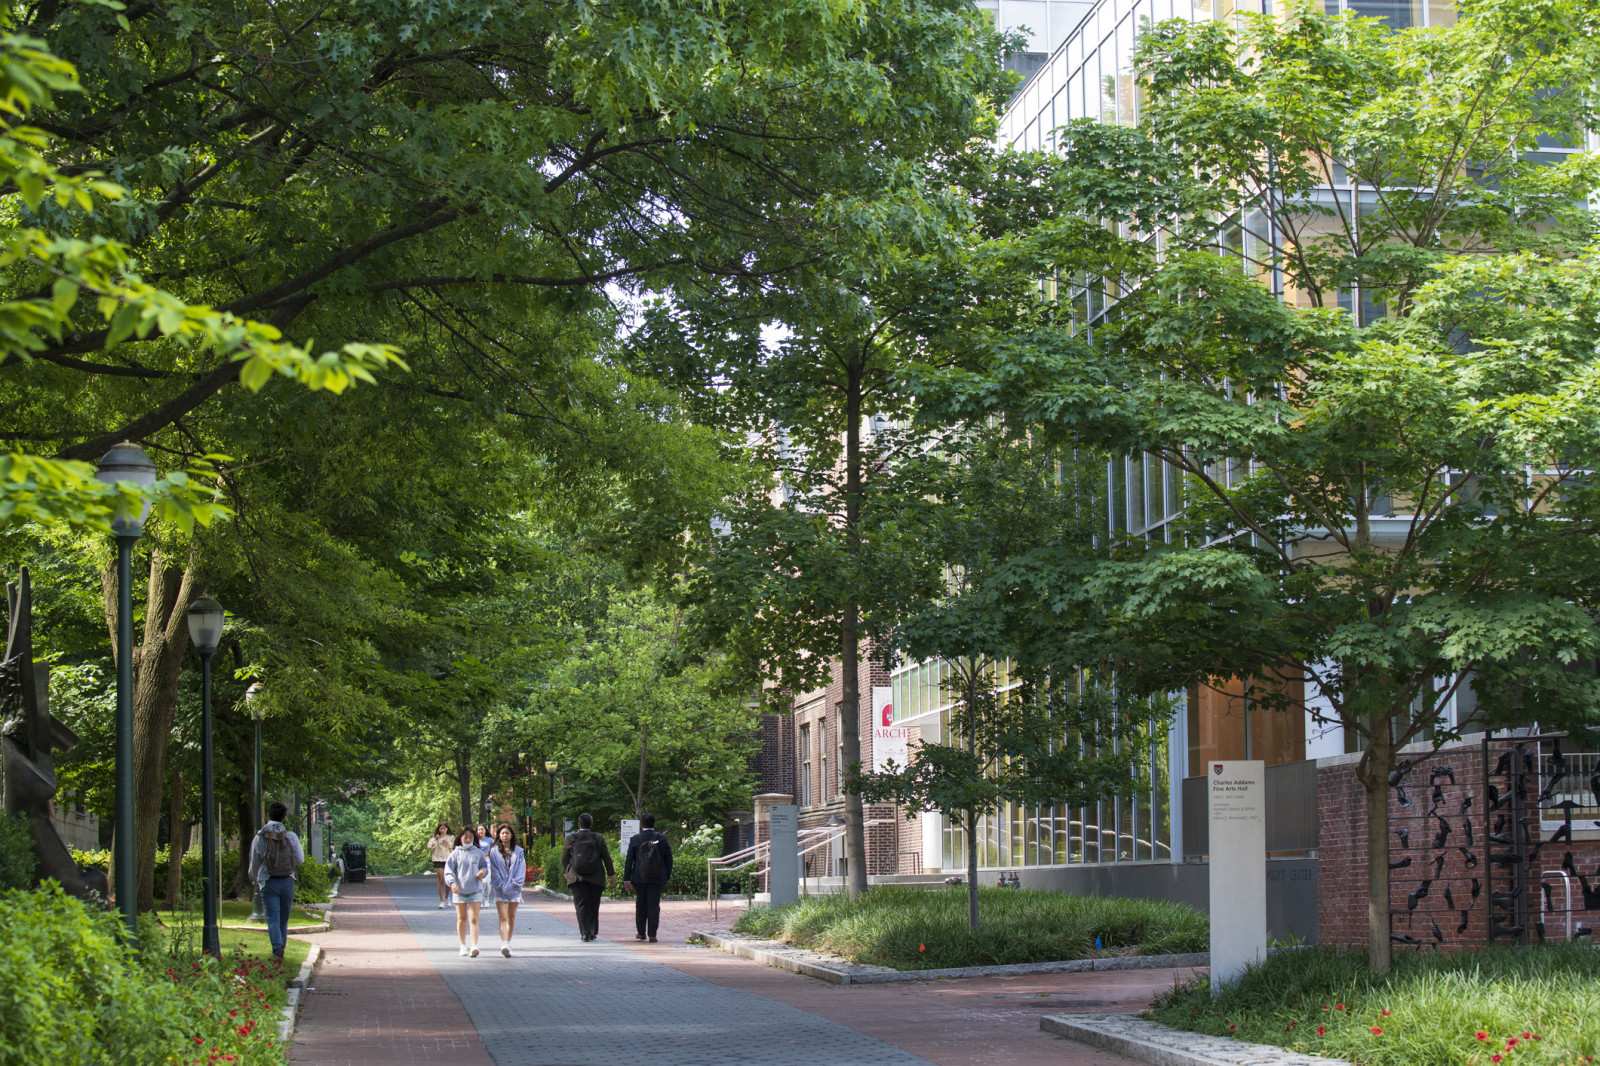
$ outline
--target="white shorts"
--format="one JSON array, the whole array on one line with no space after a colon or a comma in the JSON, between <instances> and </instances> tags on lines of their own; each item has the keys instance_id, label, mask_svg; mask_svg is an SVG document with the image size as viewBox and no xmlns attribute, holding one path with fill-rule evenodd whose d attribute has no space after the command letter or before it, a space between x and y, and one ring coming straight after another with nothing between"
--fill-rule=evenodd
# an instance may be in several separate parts
<instances>
[{"instance_id":1,"label":"white shorts","mask_svg":"<svg viewBox=\"0 0 1600 1066\"><path fill-rule=\"evenodd\" d=\"M452 901L456 904L473 904L482 905L484 893L480 892L468 893L463 893L457 890L453 890L452 895Z\"/></svg>"}]
</instances>

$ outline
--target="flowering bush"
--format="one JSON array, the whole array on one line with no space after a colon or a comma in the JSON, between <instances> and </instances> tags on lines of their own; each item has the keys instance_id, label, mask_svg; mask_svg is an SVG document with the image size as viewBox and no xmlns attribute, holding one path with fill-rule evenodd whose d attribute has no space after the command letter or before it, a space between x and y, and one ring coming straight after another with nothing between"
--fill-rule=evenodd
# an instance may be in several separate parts
<instances>
[{"instance_id":1,"label":"flowering bush","mask_svg":"<svg viewBox=\"0 0 1600 1066\"><path fill-rule=\"evenodd\" d=\"M221 1063L278 1064L286 1061L272 1019L282 995L280 979L263 964L238 958L228 962L173 957L158 951L136 952L126 947L116 915L85 907L52 882L37 891L12 891L0 898L0 1066L65 1062L87 1066L168 1063ZM147 920L141 942L155 944L161 939Z\"/></svg>"}]
</instances>

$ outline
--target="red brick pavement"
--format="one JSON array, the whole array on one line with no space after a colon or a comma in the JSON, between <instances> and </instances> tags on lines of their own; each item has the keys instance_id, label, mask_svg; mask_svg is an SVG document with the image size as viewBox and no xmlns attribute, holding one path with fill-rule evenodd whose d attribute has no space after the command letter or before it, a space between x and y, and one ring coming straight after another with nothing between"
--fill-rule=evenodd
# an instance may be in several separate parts
<instances>
[{"instance_id":1,"label":"red brick pavement","mask_svg":"<svg viewBox=\"0 0 1600 1066\"><path fill-rule=\"evenodd\" d=\"M945 1066L1110 1066L1130 1061L1041 1031L1037 1019L1044 1014L1139 1012L1158 993L1190 975L1191 970L1110 971L1017 978L986 978L906 984L839 986L773 969L727 954L684 944L687 933L709 922L709 906L702 902L664 902L658 944L634 941L632 901L606 902L601 906L601 936L715 985L740 989L825 1017ZM577 928L572 904L530 896L531 905ZM744 904L721 902L719 927L729 926Z\"/></svg>"},{"instance_id":2,"label":"red brick pavement","mask_svg":"<svg viewBox=\"0 0 1600 1066\"><path fill-rule=\"evenodd\" d=\"M359 885L345 885L337 905L334 929L304 938L320 944L326 954L305 998L289 1061L327 1066L494 1066L460 1000L431 965L378 878Z\"/></svg>"}]
</instances>

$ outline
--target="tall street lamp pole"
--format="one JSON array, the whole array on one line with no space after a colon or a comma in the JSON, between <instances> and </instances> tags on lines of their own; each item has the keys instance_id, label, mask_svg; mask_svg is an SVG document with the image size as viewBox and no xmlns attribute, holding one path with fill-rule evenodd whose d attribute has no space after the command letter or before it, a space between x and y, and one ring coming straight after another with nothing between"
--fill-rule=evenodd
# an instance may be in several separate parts
<instances>
[{"instance_id":1,"label":"tall street lamp pole","mask_svg":"<svg viewBox=\"0 0 1600 1066\"><path fill-rule=\"evenodd\" d=\"M111 525L117 544L117 675L115 728L114 895L131 937L137 934L137 862L132 697L133 692L132 641L131 551L140 536L151 505L147 501L133 508L117 507ZM149 491L156 479L156 467L142 449L127 441L112 447L101 459L95 477L108 487L130 483L140 489Z\"/></svg>"},{"instance_id":2,"label":"tall street lamp pole","mask_svg":"<svg viewBox=\"0 0 1600 1066\"><path fill-rule=\"evenodd\" d=\"M222 635L225 617L223 606L212 597L198 598L189 608L187 619L191 639L201 657L202 681L201 757L202 765L202 880L203 914L202 951L220 959L220 942L218 926L218 880L214 788L211 662ZM182 862L175 849L171 861Z\"/></svg>"},{"instance_id":3,"label":"tall street lamp pole","mask_svg":"<svg viewBox=\"0 0 1600 1066\"><path fill-rule=\"evenodd\" d=\"M557 761L546 760L544 764L549 780L549 797L550 839L552 846L557 841L556 832L554 794L554 786L555 774L558 768Z\"/></svg>"},{"instance_id":4,"label":"tall street lamp pole","mask_svg":"<svg viewBox=\"0 0 1600 1066\"><path fill-rule=\"evenodd\" d=\"M261 712L255 702L264 687L260 682L253 682L245 692L246 704L254 724L254 758L252 824L258 830L262 824ZM252 882L252 912L247 921L253 923L264 923L266 919L259 885ZM247 848L253 847L253 840L242 845Z\"/></svg>"}]
</instances>

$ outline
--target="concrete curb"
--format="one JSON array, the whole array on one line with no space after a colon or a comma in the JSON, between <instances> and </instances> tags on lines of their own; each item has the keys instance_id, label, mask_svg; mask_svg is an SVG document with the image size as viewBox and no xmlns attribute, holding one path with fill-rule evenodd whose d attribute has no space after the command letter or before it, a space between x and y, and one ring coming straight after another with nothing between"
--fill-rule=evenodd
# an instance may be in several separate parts
<instances>
[{"instance_id":1,"label":"concrete curb","mask_svg":"<svg viewBox=\"0 0 1600 1066\"><path fill-rule=\"evenodd\" d=\"M727 937L715 932L695 931L688 937L722 951L776 968L840 985L890 983L988 977L1009 977L1093 971L1196 967L1209 965L1209 953L1173 955L1118 957L907 971L898 971L883 967L865 967L843 962L831 963L803 957L806 953L776 942Z\"/></svg>"},{"instance_id":2,"label":"concrete curb","mask_svg":"<svg viewBox=\"0 0 1600 1066\"><path fill-rule=\"evenodd\" d=\"M313 945L296 977L290 984L287 1002L282 1012L282 1018L279 1024L279 1042L288 1048L291 1044L299 1006L305 991L323 954L320 945Z\"/></svg>"},{"instance_id":3,"label":"concrete curb","mask_svg":"<svg viewBox=\"0 0 1600 1066\"><path fill-rule=\"evenodd\" d=\"M1255 1044L1187 1032L1132 1016L1120 1015L1047 1015L1040 1019L1040 1030L1099 1048L1151 1066L1352 1066L1346 1061L1305 1054L1270 1045Z\"/></svg>"}]
</instances>

